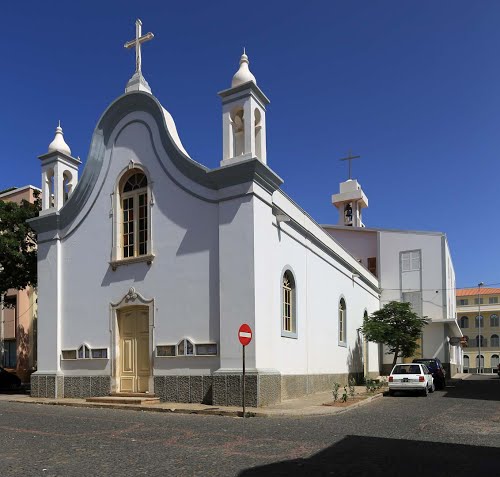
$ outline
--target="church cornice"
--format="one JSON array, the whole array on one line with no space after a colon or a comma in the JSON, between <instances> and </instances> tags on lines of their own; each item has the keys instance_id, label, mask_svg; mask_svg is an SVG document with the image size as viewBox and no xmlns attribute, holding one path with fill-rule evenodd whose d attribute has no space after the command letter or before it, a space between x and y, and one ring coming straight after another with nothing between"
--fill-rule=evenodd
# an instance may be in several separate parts
<instances>
[{"instance_id":1,"label":"church cornice","mask_svg":"<svg viewBox=\"0 0 500 477\"><path fill-rule=\"evenodd\" d=\"M255 158L236 164L211 170L190 158L186 153L181 150L169 132L162 106L156 98L149 93L138 91L134 91L123 95L114 101L102 115L94 131L86 165L80 180L66 204L58 213L39 217L30 220L31 225L38 233L64 229L70 225L86 205L92 194L104 167L108 168L109 164L105 163L105 152L110 146L109 142L116 125L126 116L134 112L142 111L152 115L158 127L162 144L169 158L178 170L186 177L209 190L218 190L234 185L254 181L271 193L280 187L284 181L267 166ZM218 202L218 200L200 198L212 202ZM240 85L245 88L249 85Z\"/></svg>"}]
</instances>

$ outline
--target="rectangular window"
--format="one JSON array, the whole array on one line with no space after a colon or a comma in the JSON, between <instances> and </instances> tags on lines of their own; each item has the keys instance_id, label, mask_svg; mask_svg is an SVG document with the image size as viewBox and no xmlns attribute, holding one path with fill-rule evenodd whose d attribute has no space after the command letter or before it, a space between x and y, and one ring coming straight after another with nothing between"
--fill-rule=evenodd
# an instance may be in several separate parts
<instances>
[{"instance_id":1,"label":"rectangular window","mask_svg":"<svg viewBox=\"0 0 500 477\"><path fill-rule=\"evenodd\" d=\"M367 261L368 267L367 267L370 272L375 276L377 276L377 262L376 257L369 257Z\"/></svg>"},{"instance_id":2,"label":"rectangular window","mask_svg":"<svg viewBox=\"0 0 500 477\"><path fill-rule=\"evenodd\" d=\"M108 357L107 354L107 349L105 348L101 349L92 349L91 352L92 358L97 359L105 359Z\"/></svg>"},{"instance_id":3,"label":"rectangular window","mask_svg":"<svg viewBox=\"0 0 500 477\"><path fill-rule=\"evenodd\" d=\"M133 197L123 199L123 258L134 257L134 202Z\"/></svg>"},{"instance_id":4,"label":"rectangular window","mask_svg":"<svg viewBox=\"0 0 500 477\"><path fill-rule=\"evenodd\" d=\"M292 304L292 289L285 284L283 287L283 330L285 331L292 332L292 318L291 314Z\"/></svg>"},{"instance_id":5,"label":"rectangular window","mask_svg":"<svg viewBox=\"0 0 500 477\"><path fill-rule=\"evenodd\" d=\"M342 343L346 342L345 341L345 332L344 328L345 318L345 313L343 309L339 309L339 341Z\"/></svg>"},{"instance_id":6,"label":"rectangular window","mask_svg":"<svg viewBox=\"0 0 500 477\"><path fill-rule=\"evenodd\" d=\"M412 251L410 252L403 252L401 255L401 268L402 272L416 271L421 269L421 258L420 251Z\"/></svg>"},{"instance_id":7,"label":"rectangular window","mask_svg":"<svg viewBox=\"0 0 500 477\"><path fill-rule=\"evenodd\" d=\"M8 368L16 368L17 361L16 344L16 340L4 340L4 352L3 367Z\"/></svg>"},{"instance_id":8,"label":"rectangular window","mask_svg":"<svg viewBox=\"0 0 500 477\"><path fill-rule=\"evenodd\" d=\"M201 356L205 355L206 356L217 355L217 344L196 344L196 355Z\"/></svg>"},{"instance_id":9,"label":"rectangular window","mask_svg":"<svg viewBox=\"0 0 500 477\"><path fill-rule=\"evenodd\" d=\"M138 251L138 255L147 255L147 238L148 232L147 228L148 216L147 193L139 195L139 208L138 213L139 217L138 232L139 239L138 244L139 249Z\"/></svg>"},{"instance_id":10,"label":"rectangular window","mask_svg":"<svg viewBox=\"0 0 500 477\"><path fill-rule=\"evenodd\" d=\"M489 297L489 304L497 304L498 302L498 297Z\"/></svg>"},{"instance_id":11,"label":"rectangular window","mask_svg":"<svg viewBox=\"0 0 500 477\"><path fill-rule=\"evenodd\" d=\"M468 305L468 299L460 299L459 301L458 299L458 303L460 306L464 306Z\"/></svg>"},{"instance_id":12,"label":"rectangular window","mask_svg":"<svg viewBox=\"0 0 500 477\"><path fill-rule=\"evenodd\" d=\"M62 359L64 360L68 360L77 359L77 351L75 350L62 350Z\"/></svg>"},{"instance_id":13,"label":"rectangular window","mask_svg":"<svg viewBox=\"0 0 500 477\"><path fill-rule=\"evenodd\" d=\"M422 316L422 293L420 292L404 292L402 295L402 301L405 302L409 302L411 305L412 310L419 316Z\"/></svg>"},{"instance_id":14,"label":"rectangular window","mask_svg":"<svg viewBox=\"0 0 500 477\"><path fill-rule=\"evenodd\" d=\"M474 303L475 305L482 304L483 304L483 299L482 297L480 298L476 298L474 299Z\"/></svg>"},{"instance_id":15,"label":"rectangular window","mask_svg":"<svg viewBox=\"0 0 500 477\"><path fill-rule=\"evenodd\" d=\"M176 351L176 346L174 345L161 345L156 347L156 356L159 357L172 357L176 356L175 349Z\"/></svg>"}]
</instances>

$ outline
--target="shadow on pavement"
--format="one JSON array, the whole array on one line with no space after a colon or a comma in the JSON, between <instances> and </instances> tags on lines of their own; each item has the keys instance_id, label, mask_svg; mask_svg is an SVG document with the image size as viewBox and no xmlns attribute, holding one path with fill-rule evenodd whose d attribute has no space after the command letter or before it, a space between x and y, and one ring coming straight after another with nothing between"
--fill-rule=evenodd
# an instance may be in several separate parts
<instances>
[{"instance_id":1,"label":"shadow on pavement","mask_svg":"<svg viewBox=\"0 0 500 477\"><path fill-rule=\"evenodd\" d=\"M446 387L444 397L460 399L472 399L494 401L500 401L500 378L496 375L479 375L460 381L455 381Z\"/></svg>"},{"instance_id":2,"label":"shadow on pavement","mask_svg":"<svg viewBox=\"0 0 500 477\"><path fill-rule=\"evenodd\" d=\"M500 448L469 446L465 445L356 436L347 436L336 444L306 459L291 460L245 470L240 473L239 477L262 476L289 476L308 477L320 475L351 476L411 476L416 475L429 477L451 475L455 476L488 475L498 475L500 459Z\"/></svg>"}]
</instances>

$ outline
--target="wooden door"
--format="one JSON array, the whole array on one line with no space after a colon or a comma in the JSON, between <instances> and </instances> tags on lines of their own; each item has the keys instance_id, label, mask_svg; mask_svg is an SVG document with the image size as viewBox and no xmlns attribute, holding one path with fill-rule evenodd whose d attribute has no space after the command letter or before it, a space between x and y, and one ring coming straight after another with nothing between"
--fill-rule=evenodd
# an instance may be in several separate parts
<instances>
[{"instance_id":1,"label":"wooden door","mask_svg":"<svg viewBox=\"0 0 500 477\"><path fill-rule=\"evenodd\" d=\"M149 322L148 311L143 309L135 309L121 311L118 322L120 338L120 374L119 378L120 388L120 392L146 392L149 388L150 365L149 346Z\"/></svg>"}]
</instances>

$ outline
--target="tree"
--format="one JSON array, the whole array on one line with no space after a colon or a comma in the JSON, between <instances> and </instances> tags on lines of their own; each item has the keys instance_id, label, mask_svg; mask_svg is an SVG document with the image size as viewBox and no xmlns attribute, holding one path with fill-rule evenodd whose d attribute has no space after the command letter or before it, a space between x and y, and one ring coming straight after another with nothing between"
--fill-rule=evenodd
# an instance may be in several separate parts
<instances>
[{"instance_id":1,"label":"tree","mask_svg":"<svg viewBox=\"0 0 500 477\"><path fill-rule=\"evenodd\" d=\"M419 317L411 308L411 304L406 302L391 301L375 312L368 317L365 317L362 328L362 332L367 340L384 344L388 347L388 354L394 353L393 366L395 365L398 357L411 357L418 347L418 339L421 335L423 329L429 320L425 317Z\"/></svg>"},{"instance_id":2,"label":"tree","mask_svg":"<svg viewBox=\"0 0 500 477\"><path fill-rule=\"evenodd\" d=\"M38 215L40 208L40 201L37 196L34 204L24 200L20 203L0 201L0 295L6 293L8 289L23 289L29 286L37 287L37 237L35 232L26 221Z\"/></svg>"}]
</instances>

